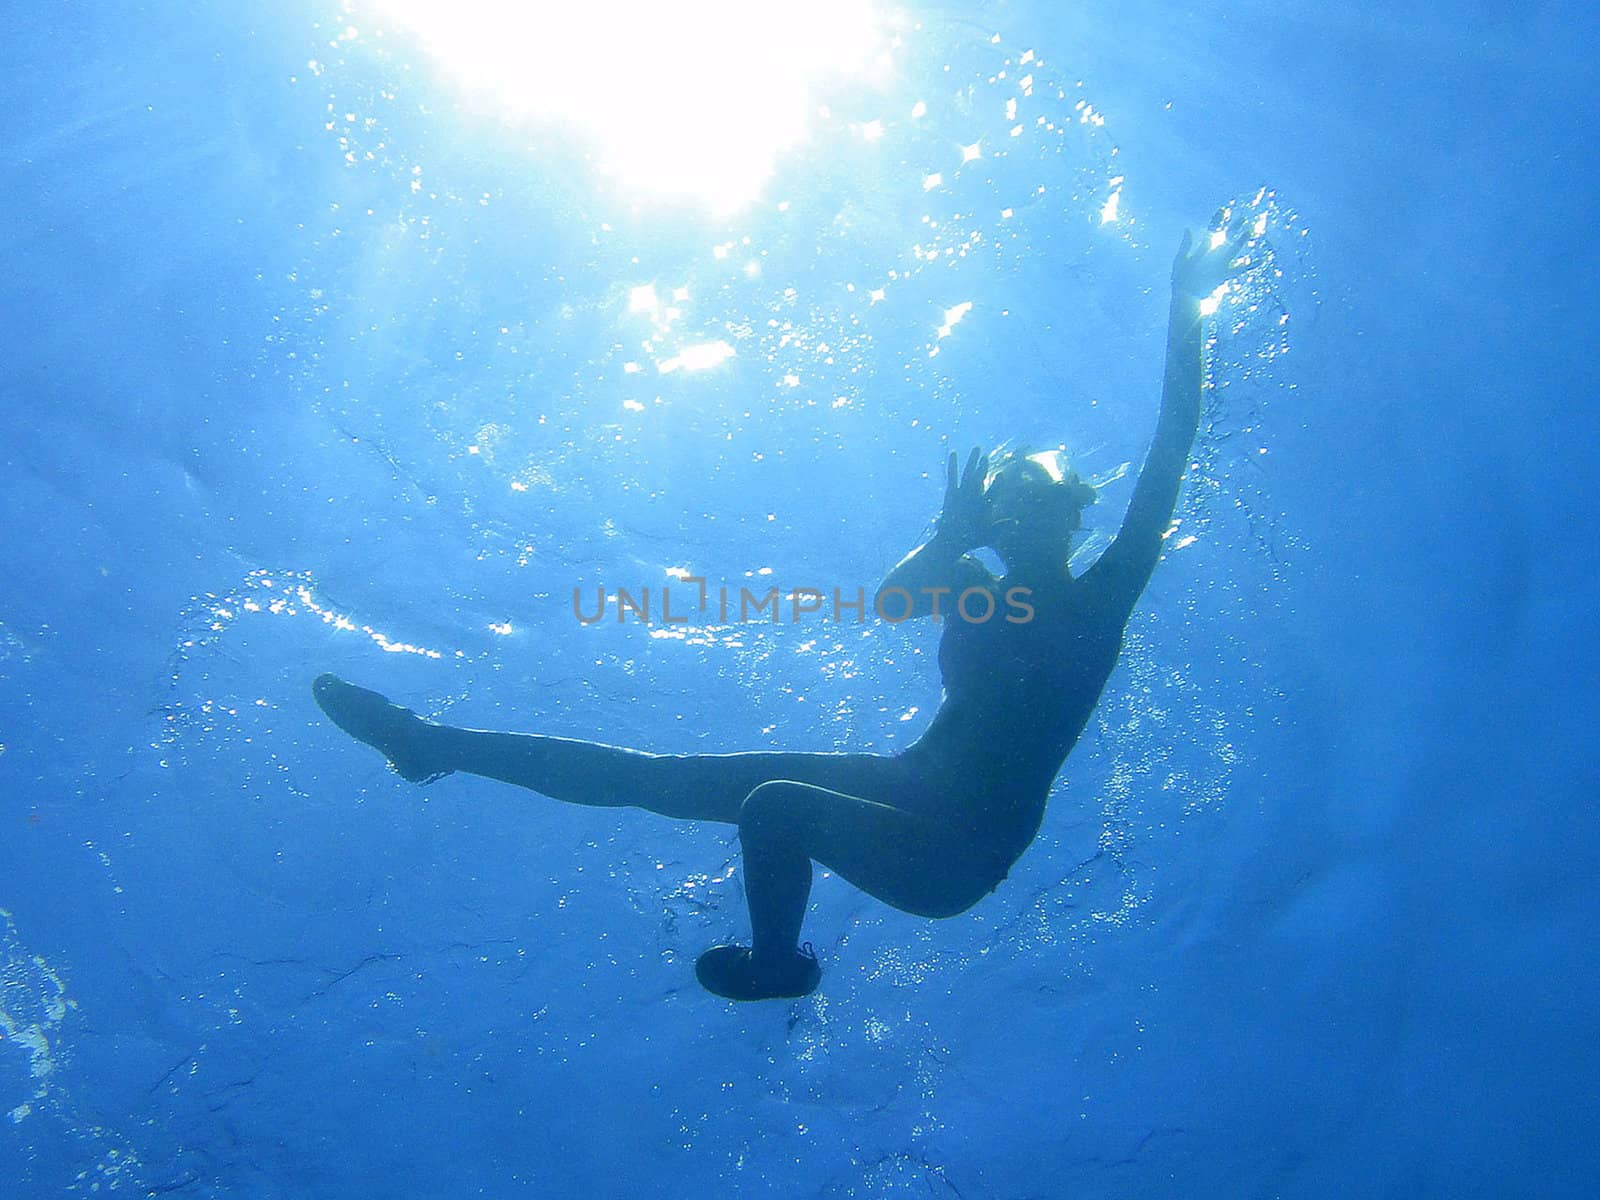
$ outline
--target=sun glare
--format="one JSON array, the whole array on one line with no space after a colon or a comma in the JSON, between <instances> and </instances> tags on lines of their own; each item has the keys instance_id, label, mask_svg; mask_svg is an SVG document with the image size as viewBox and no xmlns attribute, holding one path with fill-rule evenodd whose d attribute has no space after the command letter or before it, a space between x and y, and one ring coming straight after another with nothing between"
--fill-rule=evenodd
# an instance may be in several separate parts
<instances>
[{"instance_id":1,"label":"sun glare","mask_svg":"<svg viewBox=\"0 0 1600 1200\"><path fill-rule=\"evenodd\" d=\"M513 122L555 126L581 135L591 144L596 164L626 186L652 195L694 199L719 212L730 212L755 199L783 152L805 137L819 107L820 89L832 81L870 81L889 70L887 38L869 0L709 0L677 5L651 0L598 0L576 4L531 4L523 0L369 0L349 6L402 30L475 96Z\"/></svg>"}]
</instances>

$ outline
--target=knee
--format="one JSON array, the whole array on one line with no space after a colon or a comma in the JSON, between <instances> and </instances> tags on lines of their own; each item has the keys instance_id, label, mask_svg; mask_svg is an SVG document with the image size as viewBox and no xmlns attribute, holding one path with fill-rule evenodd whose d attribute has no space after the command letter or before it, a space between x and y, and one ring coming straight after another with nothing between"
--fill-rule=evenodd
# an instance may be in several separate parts
<instances>
[{"instance_id":1,"label":"knee","mask_svg":"<svg viewBox=\"0 0 1600 1200\"><path fill-rule=\"evenodd\" d=\"M787 781L768 781L757 786L746 796L740 807L738 825L742 837L780 835L790 831L795 827L802 801L803 786Z\"/></svg>"}]
</instances>

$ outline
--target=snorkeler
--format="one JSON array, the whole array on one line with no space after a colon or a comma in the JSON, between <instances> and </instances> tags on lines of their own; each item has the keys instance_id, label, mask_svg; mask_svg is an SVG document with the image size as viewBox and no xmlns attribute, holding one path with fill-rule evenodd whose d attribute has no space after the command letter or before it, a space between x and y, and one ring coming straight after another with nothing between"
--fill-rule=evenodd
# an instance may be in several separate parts
<instances>
[{"instance_id":1,"label":"snorkeler","mask_svg":"<svg viewBox=\"0 0 1600 1200\"><path fill-rule=\"evenodd\" d=\"M636 806L671 818L728 823L738 828L752 934L750 947L722 944L701 954L695 972L704 988L735 1001L804 996L817 988L821 972L815 954L799 939L816 861L873 897L911 914L937 919L962 914L997 887L1040 829L1050 787L1089 719L1120 652L1126 623L1161 554L1200 419L1204 352L1202 302L1232 276L1247 234L1192 241L1187 232L1174 262L1163 396L1155 436L1120 531L1095 564L1077 578L1068 569L1069 544L1096 492L1052 454L949 457L943 509L932 537L891 570L879 592L899 589L913 598L912 616L947 614L938 651L945 697L925 733L899 754L771 752L663 755L561 737L464 729L433 723L369 690L324 674L312 685L316 702L341 730L381 752L402 778L421 783L455 771L500 780L564 802L595 806ZM995 602L987 621L952 612L964 592L974 617L973 588ZM1005 574L997 579L971 552L987 545L999 555ZM1028 620L1001 599L1025 594Z\"/></svg>"}]
</instances>

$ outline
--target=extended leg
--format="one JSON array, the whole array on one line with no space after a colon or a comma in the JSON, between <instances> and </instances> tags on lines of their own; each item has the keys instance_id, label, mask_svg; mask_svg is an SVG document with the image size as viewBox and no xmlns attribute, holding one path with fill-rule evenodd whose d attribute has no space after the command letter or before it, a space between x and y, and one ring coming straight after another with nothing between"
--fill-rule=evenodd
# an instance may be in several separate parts
<instances>
[{"instance_id":1,"label":"extended leg","mask_svg":"<svg viewBox=\"0 0 1600 1200\"><path fill-rule=\"evenodd\" d=\"M764 778L762 765L745 759L763 756L660 755L578 739L458 728L429 722L375 692L324 674L312 686L318 706L346 733L382 752L399 775L416 783L458 771L495 779L568 803L602 807L637 806L671 817L735 823L744 797Z\"/></svg>"},{"instance_id":2,"label":"extended leg","mask_svg":"<svg viewBox=\"0 0 1600 1200\"><path fill-rule=\"evenodd\" d=\"M635 806L673 818L737 823L746 797L762 783L775 778L797 777L818 784L878 794L891 793L900 777L890 758L866 755L755 752L732 754L661 755L572 738L465 729L435 724L369 690L323 674L312 687L318 705L346 733L381 752L400 776L415 782L458 771L498 780L565 802L600 807Z\"/></svg>"}]
</instances>

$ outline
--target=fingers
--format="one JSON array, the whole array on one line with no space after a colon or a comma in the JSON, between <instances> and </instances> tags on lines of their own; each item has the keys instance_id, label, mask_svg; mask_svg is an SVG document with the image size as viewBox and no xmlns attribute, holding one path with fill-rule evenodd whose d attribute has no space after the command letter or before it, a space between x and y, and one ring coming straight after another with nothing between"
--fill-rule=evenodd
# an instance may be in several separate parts
<instances>
[{"instance_id":1,"label":"fingers","mask_svg":"<svg viewBox=\"0 0 1600 1200\"><path fill-rule=\"evenodd\" d=\"M1208 235L1208 244L1217 235L1223 235L1217 245L1237 246L1248 240L1253 223L1249 212L1225 204L1216 211L1207 226Z\"/></svg>"},{"instance_id":2,"label":"fingers","mask_svg":"<svg viewBox=\"0 0 1600 1200\"><path fill-rule=\"evenodd\" d=\"M980 489L988 471L988 454L979 447L973 447L963 468L960 464L959 454L952 450L948 455L946 465L946 492L947 500L961 492L974 488Z\"/></svg>"},{"instance_id":3,"label":"fingers","mask_svg":"<svg viewBox=\"0 0 1600 1200\"><path fill-rule=\"evenodd\" d=\"M963 478L964 485L971 486L975 480L980 467L986 457L980 448L976 447L970 452Z\"/></svg>"},{"instance_id":4,"label":"fingers","mask_svg":"<svg viewBox=\"0 0 1600 1200\"><path fill-rule=\"evenodd\" d=\"M1254 227L1254 221L1241 213L1231 225L1228 231L1228 248L1230 260L1238 256L1238 252L1251 240Z\"/></svg>"},{"instance_id":5,"label":"fingers","mask_svg":"<svg viewBox=\"0 0 1600 1200\"><path fill-rule=\"evenodd\" d=\"M1243 257L1246 246L1253 239L1254 220L1241 219L1235 230L1229 230L1232 236L1226 247L1225 256L1222 261L1229 266L1225 277L1230 280L1246 273L1250 268L1250 263L1237 263Z\"/></svg>"},{"instance_id":6,"label":"fingers","mask_svg":"<svg viewBox=\"0 0 1600 1200\"><path fill-rule=\"evenodd\" d=\"M1240 257L1243 250L1252 239L1255 222L1250 213L1225 207L1219 209L1212 222L1213 236L1208 241L1207 252L1215 254L1222 263L1231 264ZM1238 270L1228 271L1228 277L1232 277ZM1212 245L1217 235L1221 235L1221 240Z\"/></svg>"},{"instance_id":7,"label":"fingers","mask_svg":"<svg viewBox=\"0 0 1600 1200\"><path fill-rule=\"evenodd\" d=\"M1254 264L1247 261L1235 266L1244 256L1259 217L1230 205L1218 209L1207 230L1197 237L1185 229L1180 248L1173 265L1172 279L1175 292L1201 300L1221 286L1251 270Z\"/></svg>"}]
</instances>

